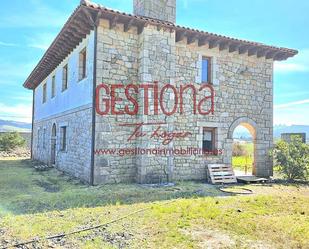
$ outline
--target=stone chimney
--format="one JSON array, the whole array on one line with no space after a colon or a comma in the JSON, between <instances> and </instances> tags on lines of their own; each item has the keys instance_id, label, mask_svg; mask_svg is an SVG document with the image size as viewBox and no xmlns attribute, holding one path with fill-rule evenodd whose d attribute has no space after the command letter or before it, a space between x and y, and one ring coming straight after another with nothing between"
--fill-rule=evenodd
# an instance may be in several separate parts
<instances>
[{"instance_id":1,"label":"stone chimney","mask_svg":"<svg viewBox=\"0 0 309 249\"><path fill-rule=\"evenodd\" d=\"M136 15L148 17L155 19L158 19L169 22L174 23L176 22L176 0L133 0L134 2L134 14Z\"/></svg>"}]
</instances>

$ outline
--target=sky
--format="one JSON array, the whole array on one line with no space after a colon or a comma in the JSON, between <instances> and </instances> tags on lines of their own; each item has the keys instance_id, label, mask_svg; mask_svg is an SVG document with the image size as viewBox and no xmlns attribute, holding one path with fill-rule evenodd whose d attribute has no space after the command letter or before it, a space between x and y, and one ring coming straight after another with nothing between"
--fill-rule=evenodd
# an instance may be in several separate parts
<instances>
[{"instance_id":1,"label":"sky","mask_svg":"<svg viewBox=\"0 0 309 249\"><path fill-rule=\"evenodd\" d=\"M222 1L214 0L177 0L177 24L237 38L260 42L272 45L291 48L299 50L299 55L286 61L275 63L274 78L274 123L289 125L293 124L302 125L309 125L309 0L226 0ZM79 4L79 0L12 0L1 2L0 21L0 119L31 122L32 91L23 88L22 85L73 11ZM96 0L96 2L111 8L132 14L133 0Z\"/></svg>"}]
</instances>

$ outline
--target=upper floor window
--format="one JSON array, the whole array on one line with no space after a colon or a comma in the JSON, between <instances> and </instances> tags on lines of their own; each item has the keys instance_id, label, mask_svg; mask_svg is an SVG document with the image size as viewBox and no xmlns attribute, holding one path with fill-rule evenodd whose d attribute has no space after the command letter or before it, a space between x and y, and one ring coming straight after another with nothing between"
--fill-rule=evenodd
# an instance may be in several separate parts
<instances>
[{"instance_id":1,"label":"upper floor window","mask_svg":"<svg viewBox=\"0 0 309 249\"><path fill-rule=\"evenodd\" d=\"M55 75L53 76L52 77L51 92L51 97L54 98L56 94L56 88Z\"/></svg>"},{"instance_id":2,"label":"upper floor window","mask_svg":"<svg viewBox=\"0 0 309 249\"><path fill-rule=\"evenodd\" d=\"M203 128L203 147L202 147L204 152L212 152L216 149L215 146L215 134L216 128Z\"/></svg>"},{"instance_id":3,"label":"upper floor window","mask_svg":"<svg viewBox=\"0 0 309 249\"><path fill-rule=\"evenodd\" d=\"M79 54L79 80L81 80L85 78L86 76L86 61L87 55L86 48L84 48Z\"/></svg>"},{"instance_id":4,"label":"upper floor window","mask_svg":"<svg viewBox=\"0 0 309 249\"><path fill-rule=\"evenodd\" d=\"M65 91L68 87L68 65L65 65L63 68L62 87L62 91Z\"/></svg>"},{"instance_id":5,"label":"upper floor window","mask_svg":"<svg viewBox=\"0 0 309 249\"><path fill-rule=\"evenodd\" d=\"M202 60L202 83L206 83L211 84L211 58L209 57L203 57Z\"/></svg>"},{"instance_id":6,"label":"upper floor window","mask_svg":"<svg viewBox=\"0 0 309 249\"><path fill-rule=\"evenodd\" d=\"M45 103L46 102L47 92L47 87L46 82L43 86L43 94L42 98L43 96L42 102Z\"/></svg>"}]
</instances>

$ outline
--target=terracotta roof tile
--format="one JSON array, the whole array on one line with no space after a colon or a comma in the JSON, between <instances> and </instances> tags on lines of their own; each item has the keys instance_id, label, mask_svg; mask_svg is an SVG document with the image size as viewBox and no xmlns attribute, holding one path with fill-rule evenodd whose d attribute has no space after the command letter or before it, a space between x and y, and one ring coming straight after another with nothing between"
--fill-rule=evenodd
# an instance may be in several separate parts
<instances>
[{"instance_id":1,"label":"terracotta roof tile","mask_svg":"<svg viewBox=\"0 0 309 249\"><path fill-rule=\"evenodd\" d=\"M212 40L221 40L224 42L234 43L240 46L251 47L255 47L261 50L267 50L268 53L273 54L275 60L283 60L298 54L297 50L285 48L266 45L261 43L238 39L233 38L208 32L181 26L168 22L141 16L134 15L107 8L103 6L86 0L82 0L80 5L76 8L62 29L37 65L24 83L24 87L31 89L33 89L38 85L55 69L86 36L90 31L94 29L95 23L94 19L91 21L92 17L101 15L100 18L110 18L117 15L123 21L135 20L134 22L143 24L148 23L161 26L174 31L177 33L186 33L197 36L202 39L206 37ZM265 52L261 54L265 57Z\"/></svg>"}]
</instances>

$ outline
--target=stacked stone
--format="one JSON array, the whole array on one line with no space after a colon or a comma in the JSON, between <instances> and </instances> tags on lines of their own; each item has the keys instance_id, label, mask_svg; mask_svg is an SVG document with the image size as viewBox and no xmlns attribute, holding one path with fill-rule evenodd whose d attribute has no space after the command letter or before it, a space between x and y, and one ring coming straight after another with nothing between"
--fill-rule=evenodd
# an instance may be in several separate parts
<instances>
[{"instance_id":1,"label":"stacked stone","mask_svg":"<svg viewBox=\"0 0 309 249\"><path fill-rule=\"evenodd\" d=\"M101 21L98 45L99 54L98 59L98 83L105 82L112 84L119 82L127 84L137 82L137 84L159 82L160 88L167 83L177 86L178 92L181 85L191 83L198 89L201 83L201 62L202 56L212 57L212 81L215 92L215 114L206 116L193 115L193 101L192 94L189 90L184 95L184 115L179 114L179 108L176 115L167 117L160 112L160 115L153 115L154 107L150 105L151 112L147 115L140 114L135 117L126 115L117 117L111 116L97 117L97 135L96 145L99 149L102 144L108 144L108 148L126 148L130 147L149 148L163 147L161 139L151 140L142 138L134 142L125 142L126 138L132 133L132 128L119 127L118 123L151 122L168 122L162 129L169 131L186 131L191 132L192 136L174 141L166 148L202 148L202 133L203 127L213 127L217 129L216 136L216 144L218 149L225 150L222 155L206 157L202 155L180 156L175 157L167 156L149 156L141 155L124 157L114 156L98 157L96 165L98 182L121 182L134 181L151 183L169 178L174 180L193 179L205 179L206 175L205 165L209 163L231 163L232 153L232 134L235 125L247 124L250 129L255 130L252 134L255 140L256 154L255 173L260 176L270 176L272 167L267 152L272 146L272 60L222 51L218 49L210 49L206 46L199 47L197 43L189 45L184 41L175 43L175 34L148 24L139 36L134 28L125 34L120 24L114 29L109 29L107 22ZM164 98L164 105L169 109L174 102L173 93L167 91ZM139 94L140 113L143 113L143 90ZM145 132L152 132L154 127L148 126L143 128ZM198 94L198 100L207 93L203 92ZM117 60L112 60L114 52L118 55ZM154 103L152 94L149 102ZM108 127L108 131L104 131L104 127Z\"/></svg>"},{"instance_id":2,"label":"stacked stone","mask_svg":"<svg viewBox=\"0 0 309 249\"><path fill-rule=\"evenodd\" d=\"M135 26L124 32L124 24L119 23L111 28L109 20L101 19L98 27L96 73L96 87L103 83L109 86L116 84L139 84L158 82L160 89L167 84L176 86L178 93L184 84L193 84L197 90L201 85L203 56L212 57L211 82L215 91L215 106L213 114L203 115L193 113L194 100L190 89L183 94L184 106L184 113L180 113L179 105L175 114L166 117L160 109L159 115L154 115L154 95L150 94L148 115L144 111L144 91L132 95L139 101L139 115L101 115L96 112L95 133L95 150L104 149L115 150L117 154L95 155L94 168L94 184L128 182L153 183L157 182L206 178L206 165L210 163L231 163L233 135L234 130L239 124L247 127L253 136L255 145L255 173L259 176L272 176L272 164L267 151L272 147L273 101L273 60L222 50L217 48L209 49L208 45L198 46L197 41L188 45L186 39L175 43L175 32L149 23L140 34ZM33 147L34 158L47 163L50 161L52 124L57 124L57 138L60 138L60 124L69 125L67 137L67 151L60 151L60 139L57 139L56 165L62 170L86 181L90 181L92 132L92 103L54 116L34 122ZM150 155L118 155L119 150L139 148L143 149L158 148L174 149L187 148L202 149L204 127L216 129L216 148L224 151L222 155L213 156L197 155L176 156L170 155L160 156ZM176 0L134 0L135 6L133 13L175 23ZM127 141L135 127L119 126L125 124L144 123L167 123L160 128L168 132L191 132L190 136L180 139L176 139L168 145L163 145L160 138L150 139L149 134L158 126L144 126L142 130L149 136ZM167 90L162 101L164 106L168 111L174 106L174 92ZM123 99L114 106L118 110L123 110L126 105L133 106L126 97L123 89L115 96ZM46 130L45 146L42 146L42 133L37 132L39 128ZM210 93L205 90L198 93L197 100ZM102 91L99 98L109 99L110 95ZM105 110L103 102L100 107Z\"/></svg>"},{"instance_id":3,"label":"stacked stone","mask_svg":"<svg viewBox=\"0 0 309 249\"><path fill-rule=\"evenodd\" d=\"M134 14L137 15L149 17L156 19L167 21L173 23L177 22L176 21L176 0L158 0L154 1L150 0L134 0Z\"/></svg>"},{"instance_id":4,"label":"stacked stone","mask_svg":"<svg viewBox=\"0 0 309 249\"><path fill-rule=\"evenodd\" d=\"M92 122L92 105L90 104L65 112L60 115L55 115L34 123L33 131L33 158L50 165L52 128L53 124L56 124L57 129L56 152L56 167L65 172L86 182L90 182L91 152ZM61 150L61 145L60 126L62 125L67 126L67 149L64 151ZM45 142L42 136L38 138L38 129L46 129Z\"/></svg>"}]
</instances>

